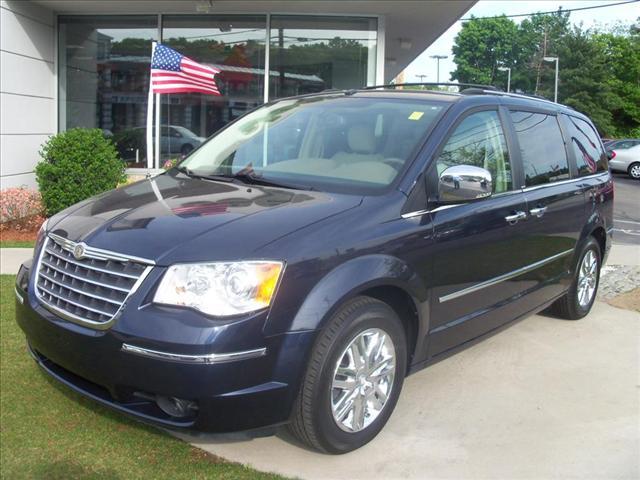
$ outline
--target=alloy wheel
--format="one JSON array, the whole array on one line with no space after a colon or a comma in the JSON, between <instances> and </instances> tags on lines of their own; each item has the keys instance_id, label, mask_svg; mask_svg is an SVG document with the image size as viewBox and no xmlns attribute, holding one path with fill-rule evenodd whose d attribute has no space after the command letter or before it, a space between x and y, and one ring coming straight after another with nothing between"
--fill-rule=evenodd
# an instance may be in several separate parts
<instances>
[{"instance_id":1,"label":"alloy wheel","mask_svg":"<svg viewBox=\"0 0 640 480\"><path fill-rule=\"evenodd\" d=\"M633 164L629 170L629 172L630 176L635 179L640 179L640 164Z\"/></svg>"},{"instance_id":2,"label":"alloy wheel","mask_svg":"<svg viewBox=\"0 0 640 480\"><path fill-rule=\"evenodd\" d=\"M378 328L371 328L359 333L356 337L352 339L338 359L333 378L331 389L331 406L334 420L341 430L351 433L358 432L368 427L382 412L390 396L394 381L396 370L396 353L392 339L386 332Z\"/></svg>"},{"instance_id":3,"label":"alloy wheel","mask_svg":"<svg viewBox=\"0 0 640 480\"><path fill-rule=\"evenodd\" d=\"M584 256L579 269L577 292L577 296L579 304L583 308L589 305L595 293L597 283L598 267L598 263L596 255L593 250L588 250Z\"/></svg>"}]
</instances>

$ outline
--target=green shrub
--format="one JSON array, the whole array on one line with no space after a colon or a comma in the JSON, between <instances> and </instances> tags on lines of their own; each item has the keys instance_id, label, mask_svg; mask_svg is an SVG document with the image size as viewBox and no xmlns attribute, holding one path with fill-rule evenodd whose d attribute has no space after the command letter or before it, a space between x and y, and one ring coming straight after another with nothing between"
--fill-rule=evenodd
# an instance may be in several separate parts
<instances>
[{"instance_id":1,"label":"green shrub","mask_svg":"<svg viewBox=\"0 0 640 480\"><path fill-rule=\"evenodd\" d=\"M39 153L43 160L36 166L35 173L47 215L50 216L76 203L95 195L114 188L125 178L125 164L119 157L115 147L111 141L105 138L100 129L72 129L50 137Z\"/></svg>"}]
</instances>

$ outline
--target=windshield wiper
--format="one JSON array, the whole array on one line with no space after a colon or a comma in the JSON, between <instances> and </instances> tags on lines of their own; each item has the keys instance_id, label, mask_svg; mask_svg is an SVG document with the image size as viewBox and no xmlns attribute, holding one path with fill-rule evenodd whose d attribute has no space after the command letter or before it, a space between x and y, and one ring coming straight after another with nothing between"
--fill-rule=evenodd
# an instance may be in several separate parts
<instances>
[{"instance_id":1,"label":"windshield wiper","mask_svg":"<svg viewBox=\"0 0 640 480\"><path fill-rule=\"evenodd\" d=\"M261 176L254 174L246 172L239 172L227 178L237 179L245 183L259 185L275 187L288 189L305 190L313 190L313 187L305 185L278 182L273 180L267 179Z\"/></svg>"},{"instance_id":2,"label":"windshield wiper","mask_svg":"<svg viewBox=\"0 0 640 480\"><path fill-rule=\"evenodd\" d=\"M187 167L183 166L179 166L175 168L180 172L183 173L192 178L226 182L229 183L238 180L246 184L268 186L280 188L303 190L314 190L313 187L298 184L284 183L266 179L258 175L246 172L239 172L233 175L223 174L212 174L208 175L198 174Z\"/></svg>"},{"instance_id":3,"label":"windshield wiper","mask_svg":"<svg viewBox=\"0 0 640 480\"><path fill-rule=\"evenodd\" d=\"M220 181L228 183L232 182L234 179L233 177L224 175L207 175L197 174L190 169L186 167L182 166L175 167L179 172L183 173L191 178L203 179L207 180Z\"/></svg>"}]
</instances>

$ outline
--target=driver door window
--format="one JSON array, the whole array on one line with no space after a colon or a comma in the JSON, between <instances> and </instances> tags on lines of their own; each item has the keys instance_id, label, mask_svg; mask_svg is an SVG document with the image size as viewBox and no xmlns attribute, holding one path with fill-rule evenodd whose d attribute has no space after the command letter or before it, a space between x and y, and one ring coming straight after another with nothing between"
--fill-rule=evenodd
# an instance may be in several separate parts
<instances>
[{"instance_id":1,"label":"driver door window","mask_svg":"<svg viewBox=\"0 0 640 480\"><path fill-rule=\"evenodd\" d=\"M492 110L473 113L466 117L456 128L447 141L442 151L436 161L436 166L439 177L448 167L460 165L470 165L486 169L491 173L493 181L493 193L500 193L512 189L512 175L510 161L504 133L498 112Z\"/></svg>"}]
</instances>

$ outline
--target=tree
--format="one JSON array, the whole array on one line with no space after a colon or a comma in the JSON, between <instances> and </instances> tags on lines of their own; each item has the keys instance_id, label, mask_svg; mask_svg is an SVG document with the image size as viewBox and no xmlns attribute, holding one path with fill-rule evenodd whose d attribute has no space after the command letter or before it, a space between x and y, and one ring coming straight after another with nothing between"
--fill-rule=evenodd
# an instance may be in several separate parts
<instances>
[{"instance_id":1,"label":"tree","mask_svg":"<svg viewBox=\"0 0 640 480\"><path fill-rule=\"evenodd\" d=\"M607 136L637 136L640 132L640 36L638 27L618 26L604 32L586 30L581 27L570 27L569 14L559 11L554 14L536 14L518 24L505 17L469 20L456 37L453 49L456 68L451 77L464 83L480 83L504 86L506 79L496 74L497 67L503 65L512 68L512 90L534 93L552 99L555 81L555 64L542 61L545 56L560 57L559 100L592 118L601 134Z\"/></svg>"},{"instance_id":2,"label":"tree","mask_svg":"<svg viewBox=\"0 0 640 480\"><path fill-rule=\"evenodd\" d=\"M452 79L465 83L494 84L497 79L499 65L513 68L519 63L522 50L516 24L504 16L500 17L475 19L473 16L468 22L464 23L462 29L455 38L455 43L452 50L455 57L456 69L452 74Z\"/></svg>"}]
</instances>

